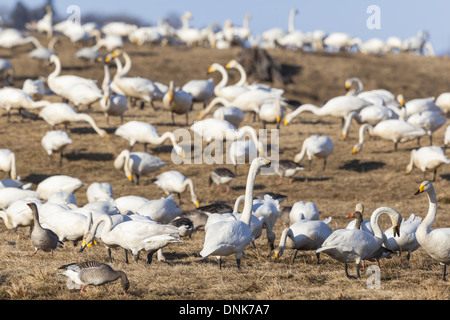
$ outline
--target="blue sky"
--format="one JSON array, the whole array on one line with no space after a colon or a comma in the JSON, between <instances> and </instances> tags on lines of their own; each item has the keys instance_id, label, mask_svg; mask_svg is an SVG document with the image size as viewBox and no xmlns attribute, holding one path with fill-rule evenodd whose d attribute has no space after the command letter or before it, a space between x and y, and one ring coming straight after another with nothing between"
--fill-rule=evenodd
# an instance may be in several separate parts
<instances>
[{"instance_id":1,"label":"blue sky","mask_svg":"<svg viewBox=\"0 0 450 320\"><path fill-rule=\"evenodd\" d=\"M83 0L55 0L54 4L59 14L64 15L68 6L75 4L81 8L81 14L98 12L102 15L126 13L131 16L137 17L144 23L155 24L158 18L163 18L172 13L181 14L188 10L193 14L193 18L190 22L193 27L204 27L212 23L223 25L224 20L230 19L235 25L241 25L245 14L251 13L250 27L254 36L272 27L281 27L287 29L289 10L294 7L299 10L295 22L295 28L306 32L320 29L329 32L341 31L350 33L360 38L364 41L376 37L386 40L390 35L405 38L416 35L419 29L427 29L431 36L430 40L437 54L450 51L450 27L448 21L448 15L450 11L450 2L441 0L344 0L340 1L328 0L278 0L228 0L224 1L188 0L175 0L155 1L133 0L119 1L115 0L105 1ZM377 5L380 9L380 29L368 29L366 23L370 15L366 12L369 5ZM45 2L37 0L21 0L28 8L33 8ZM15 5L17 0L2 0L2 7L10 8Z\"/></svg>"}]
</instances>

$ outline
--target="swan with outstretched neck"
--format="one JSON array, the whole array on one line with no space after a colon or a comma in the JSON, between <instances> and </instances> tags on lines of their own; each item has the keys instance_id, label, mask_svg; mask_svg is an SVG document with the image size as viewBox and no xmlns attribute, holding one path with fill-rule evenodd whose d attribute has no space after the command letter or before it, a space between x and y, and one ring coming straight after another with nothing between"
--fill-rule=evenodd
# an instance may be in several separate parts
<instances>
[{"instance_id":1,"label":"swan with outstretched neck","mask_svg":"<svg viewBox=\"0 0 450 320\"><path fill-rule=\"evenodd\" d=\"M270 165L270 161L264 158L255 158L252 162L249 170L245 193L244 208L239 220L229 221L220 221L213 224L209 227L205 235L203 248L200 254L202 257L215 256L219 259L219 268L221 268L221 256L235 255L238 269L240 269L240 263L243 255L243 251L252 240L252 231L250 227L250 223L252 214L254 185L257 174L261 168Z\"/></svg>"},{"instance_id":2,"label":"swan with outstretched neck","mask_svg":"<svg viewBox=\"0 0 450 320\"><path fill-rule=\"evenodd\" d=\"M438 261L442 266L442 279L446 280L446 265L450 263L450 228L441 228L430 230L436 218L437 212L437 202L435 190L431 182L429 181L423 181L419 188L414 194L415 195L427 193L429 202L429 208L426 217L423 219L416 232L416 237L418 242L430 256L432 258Z\"/></svg>"}]
</instances>

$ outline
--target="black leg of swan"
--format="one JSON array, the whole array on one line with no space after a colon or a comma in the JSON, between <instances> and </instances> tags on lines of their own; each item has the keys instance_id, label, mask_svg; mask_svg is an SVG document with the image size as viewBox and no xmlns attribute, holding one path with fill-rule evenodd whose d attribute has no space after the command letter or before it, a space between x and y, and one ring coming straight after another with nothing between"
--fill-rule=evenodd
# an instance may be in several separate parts
<instances>
[{"instance_id":1,"label":"black leg of swan","mask_svg":"<svg viewBox=\"0 0 450 320\"><path fill-rule=\"evenodd\" d=\"M442 280L445 281L446 281L446 264L442 264Z\"/></svg>"},{"instance_id":2,"label":"black leg of swan","mask_svg":"<svg viewBox=\"0 0 450 320\"><path fill-rule=\"evenodd\" d=\"M347 263L344 263L346 277L349 279L356 279L356 277L352 276L348 273L348 267ZM359 277L359 264L357 264L357 273Z\"/></svg>"},{"instance_id":3,"label":"black leg of swan","mask_svg":"<svg viewBox=\"0 0 450 320\"><path fill-rule=\"evenodd\" d=\"M236 258L238 259L236 259L237 267L240 271L241 262L241 259Z\"/></svg>"},{"instance_id":4,"label":"black leg of swan","mask_svg":"<svg viewBox=\"0 0 450 320\"><path fill-rule=\"evenodd\" d=\"M157 250L153 250L153 251L148 252L147 256L147 260L146 262L149 266L152 263L153 255Z\"/></svg>"},{"instance_id":5,"label":"black leg of swan","mask_svg":"<svg viewBox=\"0 0 450 320\"><path fill-rule=\"evenodd\" d=\"M107 248L107 253L110 261L112 264L113 260L112 262L111 249L109 248Z\"/></svg>"}]
</instances>

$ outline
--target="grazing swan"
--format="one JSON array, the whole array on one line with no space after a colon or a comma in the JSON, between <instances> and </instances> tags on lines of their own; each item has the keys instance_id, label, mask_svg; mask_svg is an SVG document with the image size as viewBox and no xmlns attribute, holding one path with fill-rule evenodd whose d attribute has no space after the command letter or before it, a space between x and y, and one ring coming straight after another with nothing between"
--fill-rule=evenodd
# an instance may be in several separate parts
<instances>
[{"instance_id":1,"label":"grazing swan","mask_svg":"<svg viewBox=\"0 0 450 320\"><path fill-rule=\"evenodd\" d=\"M168 195L175 193L177 194L181 205L182 203L180 194L182 193L189 187L192 202L198 209L199 205L199 201L198 201L193 182L191 179L187 178L181 173L172 169L171 171L167 171L161 174L156 177L156 181L154 183L164 191Z\"/></svg>"},{"instance_id":2,"label":"grazing swan","mask_svg":"<svg viewBox=\"0 0 450 320\"><path fill-rule=\"evenodd\" d=\"M431 230L431 228L436 218L437 212L437 203L436 194L432 183L428 181L423 181L414 195L417 195L423 193L427 193L429 202L429 209L427 214L418 228L415 235L418 242L421 246L433 259L438 261L442 266L442 278L445 282L446 276L446 265L450 263L450 228L439 228Z\"/></svg>"},{"instance_id":3,"label":"grazing swan","mask_svg":"<svg viewBox=\"0 0 450 320\"><path fill-rule=\"evenodd\" d=\"M8 120L9 122L10 118L10 111L13 109L18 109L20 115L23 109L35 109L44 107L48 105L50 101L42 100L38 101L34 101L32 97L22 89L10 87L5 87L0 90L0 108L7 110Z\"/></svg>"},{"instance_id":4,"label":"grazing swan","mask_svg":"<svg viewBox=\"0 0 450 320\"><path fill-rule=\"evenodd\" d=\"M57 235L51 230L42 227L40 223L39 218L38 209L36 203L32 202L27 203L27 204L31 211L33 216L33 225L31 235L30 234L31 241L35 248L35 250L32 255L36 254L40 250L46 252L50 252L53 257L53 252L57 247L61 247L62 243L59 240Z\"/></svg>"},{"instance_id":5,"label":"grazing swan","mask_svg":"<svg viewBox=\"0 0 450 320\"><path fill-rule=\"evenodd\" d=\"M289 219L291 224L301 220L319 220L320 216L320 213L315 203L313 202L307 202L299 201L295 203L294 204L291 209L289 215Z\"/></svg>"},{"instance_id":6,"label":"grazing swan","mask_svg":"<svg viewBox=\"0 0 450 320\"><path fill-rule=\"evenodd\" d=\"M66 192L73 193L84 185L79 179L66 175L54 175L45 179L38 184L36 191L41 199L46 200L54 193L59 192Z\"/></svg>"},{"instance_id":7,"label":"grazing swan","mask_svg":"<svg viewBox=\"0 0 450 320\"><path fill-rule=\"evenodd\" d=\"M53 130L47 132L41 140L41 143L44 149L49 156L52 163L52 156L54 152L58 152L60 154L60 158L59 163L62 164L63 153L65 149L68 145L72 143L72 141L68 134L64 131L60 130Z\"/></svg>"},{"instance_id":8,"label":"grazing swan","mask_svg":"<svg viewBox=\"0 0 450 320\"><path fill-rule=\"evenodd\" d=\"M394 232L393 228L386 229L384 233L386 237L384 244L386 248L394 252L397 252L399 255L403 252L407 252L407 259L409 262L411 253L417 250L420 246L416 238L416 231L422 220L421 218L411 214L407 220L403 219L401 225L402 231L400 237L394 237Z\"/></svg>"},{"instance_id":9,"label":"grazing swan","mask_svg":"<svg viewBox=\"0 0 450 320\"><path fill-rule=\"evenodd\" d=\"M85 235L83 243L80 252L84 250L88 244L92 242L96 236L97 230L100 224L103 223L103 227L100 233L100 240L109 248L120 247L132 253L136 262L138 261L139 253L143 250L147 252L147 264L151 264L153 254L160 249L172 243L182 242L179 238L178 228L174 226L159 223L149 220L132 220L121 222L114 226L111 216L107 215L102 215L95 219L91 228ZM126 255L126 262L129 262Z\"/></svg>"},{"instance_id":10,"label":"grazing swan","mask_svg":"<svg viewBox=\"0 0 450 320\"><path fill-rule=\"evenodd\" d=\"M15 180L19 177L17 175L16 162L16 157L14 152L8 149L0 149L0 170L8 173L11 179Z\"/></svg>"},{"instance_id":11,"label":"grazing swan","mask_svg":"<svg viewBox=\"0 0 450 320\"><path fill-rule=\"evenodd\" d=\"M69 105L65 103L51 103L44 107L39 113L39 117L45 120L54 130L56 125L63 124L67 127L70 123L75 122L86 122L93 128L96 133L102 137L109 137L109 134L104 130L98 127L96 123L92 117L87 114L81 113L77 113L74 108Z\"/></svg>"},{"instance_id":12,"label":"grazing swan","mask_svg":"<svg viewBox=\"0 0 450 320\"><path fill-rule=\"evenodd\" d=\"M190 94L193 102L202 102L205 109L207 103L214 97L214 90L215 86L212 79L194 79L189 81L182 86L182 90Z\"/></svg>"},{"instance_id":13,"label":"grazing swan","mask_svg":"<svg viewBox=\"0 0 450 320\"><path fill-rule=\"evenodd\" d=\"M431 111L436 112L440 114L444 112L435 104L435 98L433 97L413 99L409 101L405 102L405 97L401 93L397 97L397 102L404 107L406 111L399 110L398 106L394 105L389 106L402 117L403 112L405 115L405 119L416 113L418 113L427 111Z\"/></svg>"},{"instance_id":14,"label":"grazing swan","mask_svg":"<svg viewBox=\"0 0 450 320\"><path fill-rule=\"evenodd\" d=\"M430 139L430 145L434 144L433 143L432 138L432 134L442 126L444 125L447 119L440 114L434 111L422 111L424 112L415 113L408 117L406 122L413 124L426 130L427 134Z\"/></svg>"},{"instance_id":15,"label":"grazing swan","mask_svg":"<svg viewBox=\"0 0 450 320\"><path fill-rule=\"evenodd\" d=\"M163 224L167 224L176 218L180 216L183 212L178 206L174 199L173 195L171 195L166 198L157 199L153 199L148 201L144 204L140 206L136 213L136 214L147 217L155 221Z\"/></svg>"},{"instance_id":16,"label":"grazing swan","mask_svg":"<svg viewBox=\"0 0 450 320\"><path fill-rule=\"evenodd\" d=\"M284 124L287 125L296 117L303 112L311 112L319 116L328 116L341 117L343 126L345 119L350 112L354 111L358 111L367 106L371 104L369 102L354 96L339 96L331 99L325 103L322 107L318 107L314 105L310 104L305 104L300 106L295 110L285 115L284 120Z\"/></svg>"},{"instance_id":17,"label":"grazing swan","mask_svg":"<svg viewBox=\"0 0 450 320\"><path fill-rule=\"evenodd\" d=\"M209 182L208 186L210 187L212 183L215 183L217 187L215 192L219 192L221 183L226 185L226 189L225 194L228 194L230 190L229 183L234 180L236 179L236 175L232 171L227 168L219 167L221 168L216 168L210 172Z\"/></svg>"},{"instance_id":18,"label":"grazing swan","mask_svg":"<svg viewBox=\"0 0 450 320\"><path fill-rule=\"evenodd\" d=\"M252 241L252 231L250 227L250 223L252 214L253 196L253 192L256 176L261 167L270 165L270 161L264 158L257 158L253 160L249 170L246 187L245 196L244 208L239 220L227 221L219 221L211 225L206 232L203 247L200 254L203 258L211 255L217 257L219 261L219 268L221 268L221 257L235 254L238 270L240 267L240 262L243 255L243 251L248 244Z\"/></svg>"},{"instance_id":19,"label":"grazing swan","mask_svg":"<svg viewBox=\"0 0 450 320\"><path fill-rule=\"evenodd\" d=\"M302 147L301 152L295 155L294 162L300 162L306 156L308 159L309 164L308 166L310 170L311 166L312 158L319 159L323 159L324 163L323 164L323 170L325 170L328 158L333 153L334 149L334 145L331 139L327 136L313 135L304 140Z\"/></svg>"},{"instance_id":20,"label":"grazing swan","mask_svg":"<svg viewBox=\"0 0 450 320\"><path fill-rule=\"evenodd\" d=\"M140 121L130 121L122 125L121 125L116 129L115 134L129 141L131 151L132 147L137 143L144 143L144 149L145 153L148 145L146 144L161 145L168 139L170 140L177 155L185 157L184 151L181 146L177 145L177 142L175 136L172 132L166 132L160 136L157 131L155 127L148 123Z\"/></svg>"},{"instance_id":21,"label":"grazing swan","mask_svg":"<svg viewBox=\"0 0 450 320\"><path fill-rule=\"evenodd\" d=\"M400 213L393 209L388 207L379 207L372 213L371 220L372 229L374 230L374 235L359 229L340 229L333 232L324 242L321 248L315 251L318 253L324 252L332 258L345 264L345 273L348 278L353 278L348 273L348 268L347 264L351 262L356 262L357 277L360 278L360 263L364 260L369 259L375 256L382 246L384 239L384 235L380 227L378 220L381 215L386 214L390 217L394 231L394 235L400 235L400 231L401 217Z\"/></svg>"},{"instance_id":22,"label":"grazing swan","mask_svg":"<svg viewBox=\"0 0 450 320\"><path fill-rule=\"evenodd\" d=\"M315 220L300 220L294 223L287 228L284 229L280 237L280 242L278 247L274 251L275 260L279 260L283 254L285 248L289 248L294 249L294 254L292 260L293 263L297 255L298 250L305 251L316 250L320 248L325 240L330 236L333 231L328 225L331 220L331 216L323 221ZM319 264L320 253L316 253L317 264Z\"/></svg>"},{"instance_id":23,"label":"grazing swan","mask_svg":"<svg viewBox=\"0 0 450 320\"><path fill-rule=\"evenodd\" d=\"M263 128L266 129L266 124L269 123L275 123L277 127L277 129L279 129L281 121L284 115L284 112L279 99L274 99L273 101L267 102L261 105L259 111L258 115L263 124Z\"/></svg>"},{"instance_id":24,"label":"grazing swan","mask_svg":"<svg viewBox=\"0 0 450 320\"><path fill-rule=\"evenodd\" d=\"M276 173L279 175L279 179L278 183L281 184L282 182L283 177L288 177L289 179L289 184L293 183L292 182L293 176L299 171L304 170L304 168L299 164L298 163L291 160L279 160L278 163L278 168Z\"/></svg>"},{"instance_id":25,"label":"grazing swan","mask_svg":"<svg viewBox=\"0 0 450 320\"><path fill-rule=\"evenodd\" d=\"M64 99L68 99L64 94L66 90L70 88L79 83L83 83L90 87L95 88L98 90L100 89L97 87L96 81L78 76L74 75L60 75L61 69L61 63L59 57L55 54L50 56L50 63L55 65L55 70L47 76L47 83L49 87L53 92L59 96L63 97Z\"/></svg>"},{"instance_id":26,"label":"grazing swan","mask_svg":"<svg viewBox=\"0 0 450 320\"><path fill-rule=\"evenodd\" d=\"M149 174L158 170L162 167L168 164L168 163L153 155L143 152L132 152L131 154L129 150L123 150L117 157L114 162L114 167L118 170L123 169L127 178L131 181L133 181L133 173L136 177L135 182L137 186L139 183L140 176Z\"/></svg>"},{"instance_id":27,"label":"grazing swan","mask_svg":"<svg viewBox=\"0 0 450 320\"><path fill-rule=\"evenodd\" d=\"M415 166L424 173L424 179L426 175L426 171L433 171L433 181L435 181L436 177L437 170L441 165L446 164L450 164L450 159L446 155L443 148L436 146L426 146L411 151L410 161L406 168L406 174L410 174Z\"/></svg>"},{"instance_id":28,"label":"grazing swan","mask_svg":"<svg viewBox=\"0 0 450 320\"><path fill-rule=\"evenodd\" d=\"M239 107L235 106L223 97L214 97L202 111L198 115L198 120L202 120L205 116L211 112L214 107L221 104L224 107L220 107L214 112L213 117L217 119L226 120L232 124L235 128L239 128L240 123L242 122L245 114L243 110Z\"/></svg>"},{"instance_id":29,"label":"grazing swan","mask_svg":"<svg viewBox=\"0 0 450 320\"><path fill-rule=\"evenodd\" d=\"M79 263L72 263L61 266L57 269L65 269L65 271L61 273L57 273L57 275L63 275L69 278L75 284L81 286L80 293L82 292L87 285L93 285L97 286L112 282L120 279L123 292L125 295L129 288L130 284L126 274L120 270L116 270L104 263L96 261L86 261Z\"/></svg>"},{"instance_id":30,"label":"grazing swan","mask_svg":"<svg viewBox=\"0 0 450 320\"><path fill-rule=\"evenodd\" d=\"M175 81L170 81L168 90L165 94L163 98L163 103L166 108L171 112L172 124L175 124L174 118L174 114L186 114L186 125L188 125L188 116L189 112L192 107L193 100L191 94L181 89L175 89Z\"/></svg>"},{"instance_id":31,"label":"grazing swan","mask_svg":"<svg viewBox=\"0 0 450 320\"><path fill-rule=\"evenodd\" d=\"M368 131L370 136L376 136L386 140L390 140L394 142L394 151L397 151L397 146L399 142L401 143L409 141L426 135L426 131L423 129L400 119L391 119L379 122L377 125L373 126L367 123L362 125L359 130L359 142L353 148L353 153L355 154L361 151L365 140L365 132Z\"/></svg>"},{"instance_id":32,"label":"grazing swan","mask_svg":"<svg viewBox=\"0 0 450 320\"><path fill-rule=\"evenodd\" d=\"M347 139L349 133L351 124L353 119L360 124L368 123L372 125L375 125L384 120L393 119L399 119L398 115L391 109L385 106L379 105L375 105L371 106L367 106L358 112L351 112L347 115L344 126L342 130L343 139Z\"/></svg>"}]
</instances>

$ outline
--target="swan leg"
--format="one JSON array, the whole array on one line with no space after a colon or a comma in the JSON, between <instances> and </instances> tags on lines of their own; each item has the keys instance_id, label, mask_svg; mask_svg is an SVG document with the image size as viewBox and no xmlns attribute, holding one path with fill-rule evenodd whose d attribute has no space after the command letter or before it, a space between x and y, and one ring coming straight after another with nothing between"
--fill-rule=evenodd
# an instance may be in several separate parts
<instances>
[{"instance_id":1,"label":"swan leg","mask_svg":"<svg viewBox=\"0 0 450 320\"><path fill-rule=\"evenodd\" d=\"M126 249L124 249L125 259L127 265L129 263L128 256L128 250Z\"/></svg>"},{"instance_id":2,"label":"swan leg","mask_svg":"<svg viewBox=\"0 0 450 320\"><path fill-rule=\"evenodd\" d=\"M442 280L445 281L446 281L446 264L442 264Z\"/></svg>"},{"instance_id":3,"label":"swan leg","mask_svg":"<svg viewBox=\"0 0 450 320\"><path fill-rule=\"evenodd\" d=\"M139 185L139 181L140 175L138 174L136 174L136 183L134 184Z\"/></svg>"},{"instance_id":4,"label":"swan leg","mask_svg":"<svg viewBox=\"0 0 450 320\"><path fill-rule=\"evenodd\" d=\"M296 250L295 248L292 260L292 262L293 264L295 260L298 252L297 248Z\"/></svg>"},{"instance_id":5,"label":"swan leg","mask_svg":"<svg viewBox=\"0 0 450 320\"><path fill-rule=\"evenodd\" d=\"M186 127L189 123L188 118L188 112L186 112Z\"/></svg>"},{"instance_id":6,"label":"swan leg","mask_svg":"<svg viewBox=\"0 0 450 320\"><path fill-rule=\"evenodd\" d=\"M222 268L222 260L220 256L218 257L219 269L220 271Z\"/></svg>"},{"instance_id":7,"label":"swan leg","mask_svg":"<svg viewBox=\"0 0 450 320\"><path fill-rule=\"evenodd\" d=\"M241 259L240 258L236 258L237 267L240 271L241 262Z\"/></svg>"},{"instance_id":8,"label":"swan leg","mask_svg":"<svg viewBox=\"0 0 450 320\"><path fill-rule=\"evenodd\" d=\"M107 251L107 253L110 261L112 264L112 261L113 263L111 254L111 250L108 246Z\"/></svg>"},{"instance_id":9,"label":"swan leg","mask_svg":"<svg viewBox=\"0 0 450 320\"><path fill-rule=\"evenodd\" d=\"M152 261L153 255L157 250L153 250L153 251L148 252L147 257L147 261L145 262L149 265L150 265Z\"/></svg>"},{"instance_id":10,"label":"swan leg","mask_svg":"<svg viewBox=\"0 0 450 320\"><path fill-rule=\"evenodd\" d=\"M349 279L356 279L356 277L349 275L348 271L348 267L347 263L344 263L346 277ZM358 273L359 271L359 264L357 264L358 268L357 266Z\"/></svg>"},{"instance_id":11,"label":"swan leg","mask_svg":"<svg viewBox=\"0 0 450 320\"><path fill-rule=\"evenodd\" d=\"M436 168L434 171L433 178L432 182L433 181L434 182L436 180L437 170Z\"/></svg>"},{"instance_id":12,"label":"swan leg","mask_svg":"<svg viewBox=\"0 0 450 320\"><path fill-rule=\"evenodd\" d=\"M174 113L173 112L171 113L172 125L175 125L174 117Z\"/></svg>"},{"instance_id":13,"label":"swan leg","mask_svg":"<svg viewBox=\"0 0 450 320\"><path fill-rule=\"evenodd\" d=\"M317 257L316 263L317 265L320 264L320 253L316 253L316 259Z\"/></svg>"}]
</instances>

